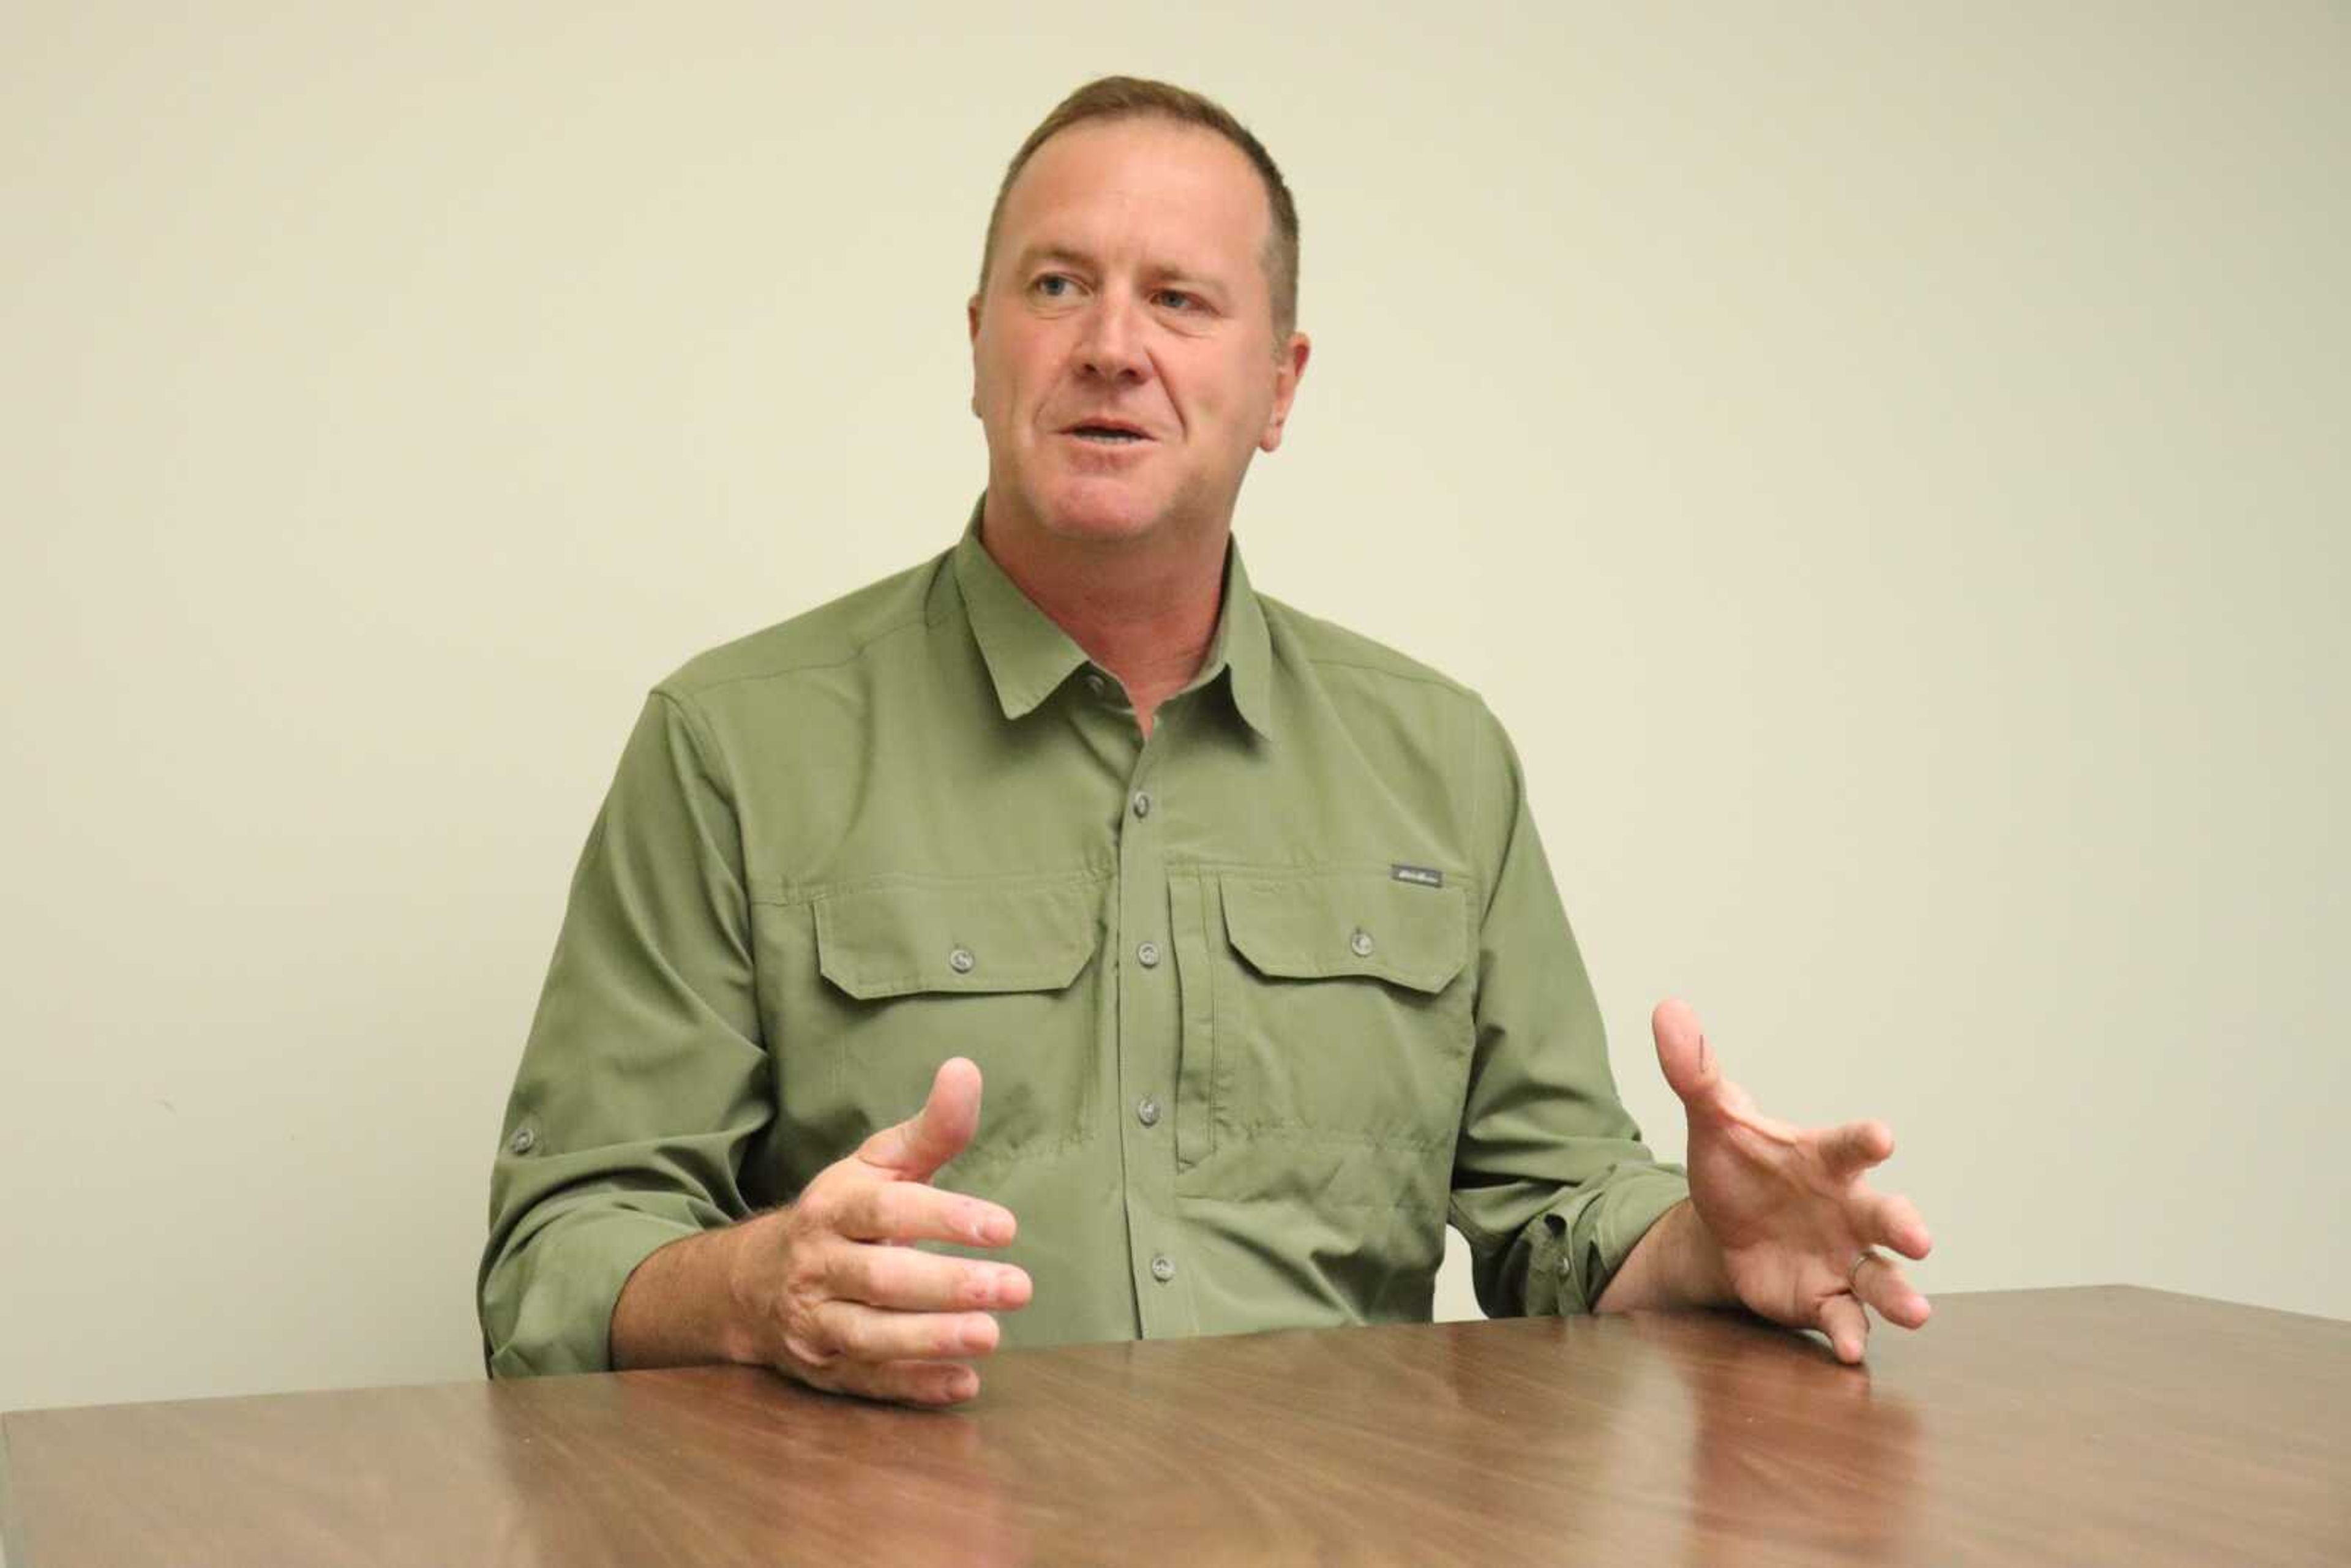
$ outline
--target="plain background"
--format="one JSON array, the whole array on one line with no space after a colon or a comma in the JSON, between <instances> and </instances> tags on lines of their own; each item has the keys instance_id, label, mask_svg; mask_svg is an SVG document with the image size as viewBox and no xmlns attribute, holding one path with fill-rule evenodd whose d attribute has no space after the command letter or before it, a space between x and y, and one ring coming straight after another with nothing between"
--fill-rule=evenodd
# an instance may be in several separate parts
<instances>
[{"instance_id":1,"label":"plain background","mask_svg":"<svg viewBox=\"0 0 2351 1568\"><path fill-rule=\"evenodd\" d=\"M1170 77L1228 101L1284 162L1305 216L1302 319L1318 344L1284 449L1252 472L1238 523L1261 587L1418 655L1481 690L1514 733L1612 1031L1624 1092L1665 1155L1682 1142L1645 1029L1660 995L1691 998L1735 1077L1791 1118L1886 1117L1902 1143L1886 1176L1934 1224L1930 1291L2123 1281L2349 1317L2344 1067L2351 475L2351 11L2316 4L1028 7L510 4L151 5L20 0L0 12L0 633L7 700L0 814L0 1407L477 1376L472 1291L497 1122L580 847L643 690L688 656L945 549L983 480L961 314L1002 161L1062 92L1112 69Z\"/></svg>"}]
</instances>

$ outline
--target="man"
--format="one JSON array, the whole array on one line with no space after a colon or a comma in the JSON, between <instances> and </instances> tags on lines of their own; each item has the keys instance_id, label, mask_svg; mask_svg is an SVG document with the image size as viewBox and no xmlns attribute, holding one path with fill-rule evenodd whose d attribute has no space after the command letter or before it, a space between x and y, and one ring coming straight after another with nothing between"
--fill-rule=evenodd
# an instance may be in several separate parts
<instances>
[{"instance_id":1,"label":"man","mask_svg":"<svg viewBox=\"0 0 2351 1568\"><path fill-rule=\"evenodd\" d=\"M963 541L930 564L694 661L651 696L587 847L507 1118L479 1301L494 1375L719 1361L767 1364L815 1386L921 1404L967 1400L997 1344L1426 1318L1447 1222L1469 1239L1480 1301L1496 1314L1734 1303L1827 1335L1844 1361L1861 1356L1869 1307L1914 1327L1928 1308L1878 1246L1919 1258L1929 1243L1917 1211L1861 1180L1892 1146L1874 1122L1815 1134L1766 1119L1722 1076L1687 1009L1667 1002L1654 1018L1659 1061L1688 1113L1688 1176L1656 1164L1615 1098L1596 1010L1501 730L1474 695L1404 657L1254 594L1228 536L1252 454L1277 448L1311 350L1295 327L1296 210L1271 159L1224 110L1179 89L1115 78L1080 89L1040 125L1007 171L967 314L988 484Z\"/></svg>"}]
</instances>

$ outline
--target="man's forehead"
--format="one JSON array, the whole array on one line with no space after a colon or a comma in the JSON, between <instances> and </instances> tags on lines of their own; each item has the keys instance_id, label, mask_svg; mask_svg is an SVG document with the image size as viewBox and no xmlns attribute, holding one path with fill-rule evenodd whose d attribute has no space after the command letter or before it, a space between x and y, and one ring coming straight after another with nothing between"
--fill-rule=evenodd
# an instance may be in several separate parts
<instances>
[{"instance_id":1,"label":"man's forehead","mask_svg":"<svg viewBox=\"0 0 2351 1568\"><path fill-rule=\"evenodd\" d=\"M1084 250L1109 236L1087 229L1148 233L1158 242L1206 258L1232 247L1252 256L1270 235L1272 214L1261 180L1245 152L1214 131L1155 116L1074 125L1038 147L1007 196L1004 235L1017 258L1040 249Z\"/></svg>"}]
</instances>

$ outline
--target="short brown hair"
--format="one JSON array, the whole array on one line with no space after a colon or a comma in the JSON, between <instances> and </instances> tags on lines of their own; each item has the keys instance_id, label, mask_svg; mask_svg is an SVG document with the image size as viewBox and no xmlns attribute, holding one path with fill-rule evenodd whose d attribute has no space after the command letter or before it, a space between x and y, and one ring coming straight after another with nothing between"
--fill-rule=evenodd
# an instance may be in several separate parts
<instances>
[{"instance_id":1,"label":"short brown hair","mask_svg":"<svg viewBox=\"0 0 2351 1568\"><path fill-rule=\"evenodd\" d=\"M1031 131L1010 161L994 201L985 238L979 287L984 294L1005 204L1015 181L1040 145L1058 133L1083 122L1154 116L1210 131L1235 145L1249 158L1265 187L1273 220L1263 261L1270 295L1277 354L1296 328L1299 263L1299 221L1294 200L1276 163L1259 141L1223 107L1202 95L1162 81L1113 75L1085 84L1068 96Z\"/></svg>"}]
</instances>

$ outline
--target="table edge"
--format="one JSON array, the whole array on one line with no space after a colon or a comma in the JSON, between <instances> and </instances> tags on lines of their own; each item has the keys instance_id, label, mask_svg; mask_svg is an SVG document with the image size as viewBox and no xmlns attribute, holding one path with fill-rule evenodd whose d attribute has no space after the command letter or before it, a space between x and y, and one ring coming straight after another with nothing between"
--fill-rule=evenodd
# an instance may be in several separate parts
<instances>
[{"instance_id":1,"label":"table edge","mask_svg":"<svg viewBox=\"0 0 2351 1568\"><path fill-rule=\"evenodd\" d=\"M445 1380L298 1387L146 1400L106 1401L0 1410L0 1508L9 1497L6 1426L19 1418L221 1402L478 1386L499 1379ZM2350 1320L2126 1282L2113 1282L1933 1292L1937 1301L1992 1298L2123 1292L2165 1297L2298 1319L2315 1323L2351 1327ZM657 1376L669 1372L709 1372L709 1366L553 1375L528 1381L543 1383L569 1378ZM1156 1344L1172 1341L1103 1341L1002 1350L998 1356L1023 1357L1099 1344ZM1418 1323L1364 1325L1373 1331L1458 1327L1528 1320L1477 1318ZM1353 1332L1337 1324L1331 1328L1265 1330L1257 1333ZM1217 1337L1249 1338L1253 1333Z\"/></svg>"}]
</instances>

